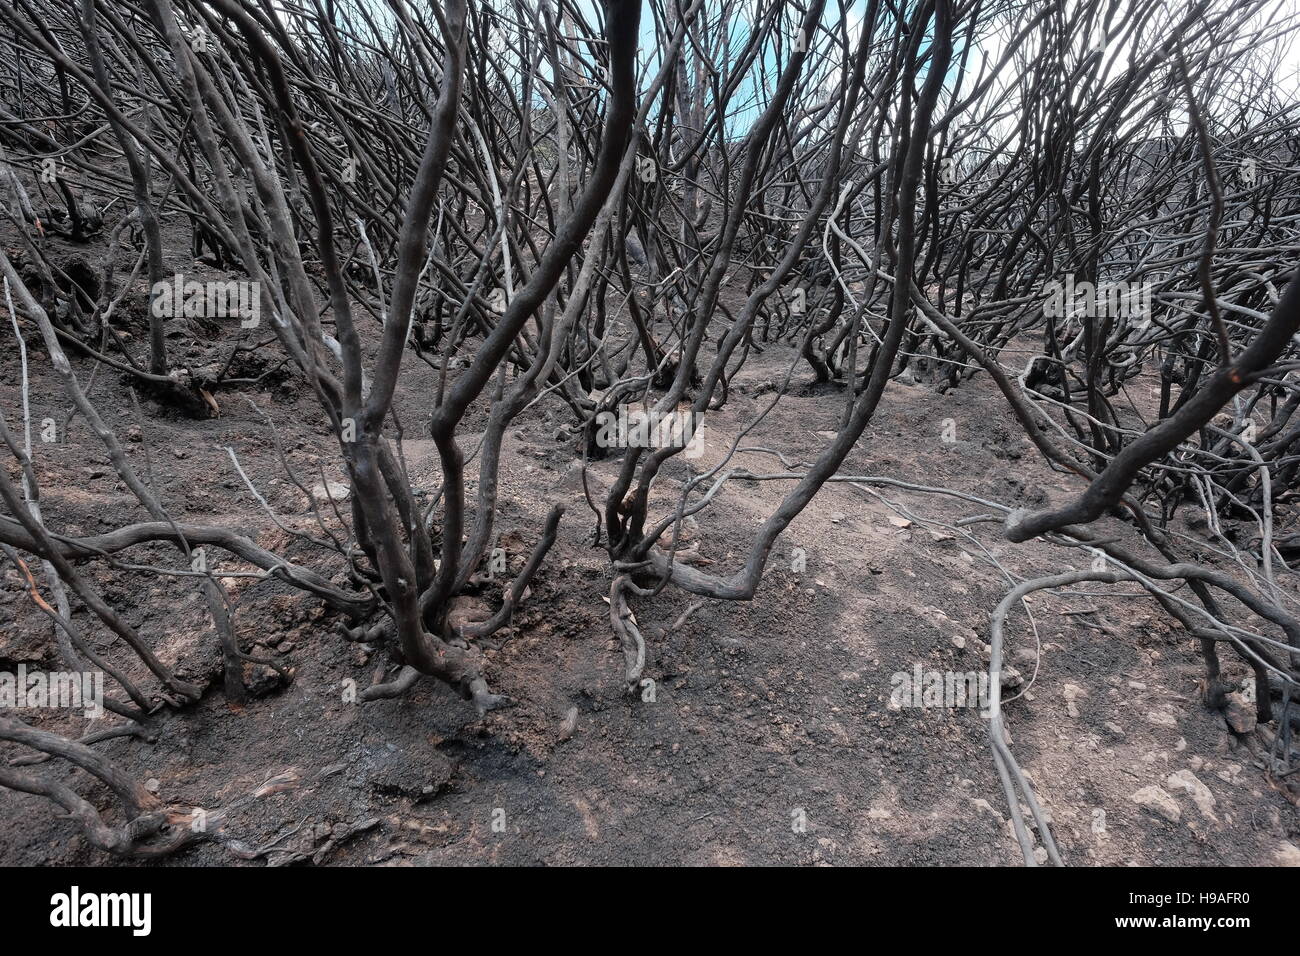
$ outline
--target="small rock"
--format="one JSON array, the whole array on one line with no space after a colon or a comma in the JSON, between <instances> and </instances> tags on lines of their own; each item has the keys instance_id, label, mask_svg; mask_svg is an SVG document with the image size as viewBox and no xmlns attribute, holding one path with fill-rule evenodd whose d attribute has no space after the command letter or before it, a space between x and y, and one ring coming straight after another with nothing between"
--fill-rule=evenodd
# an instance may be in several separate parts
<instances>
[{"instance_id":1,"label":"small rock","mask_svg":"<svg viewBox=\"0 0 1300 956\"><path fill-rule=\"evenodd\" d=\"M1229 783L1239 783L1238 778L1242 769L1242 765L1237 763L1230 763L1226 768L1218 771L1216 775L1221 779Z\"/></svg>"},{"instance_id":2,"label":"small rock","mask_svg":"<svg viewBox=\"0 0 1300 956\"><path fill-rule=\"evenodd\" d=\"M1154 725L1172 728L1177 727L1177 720L1171 711L1165 710L1163 711L1152 711L1147 714L1147 720Z\"/></svg>"},{"instance_id":3,"label":"small rock","mask_svg":"<svg viewBox=\"0 0 1300 956\"><path fill-rule=\"evenodd\" d=\"M1181 818L1181 811L1177 803L1171 795L1161 787L1154 785L1149 785L1132 794L1130 798L1133 802L1157 814L1172 823L1178 823Z\"/></svg>"},{"instance_id":4,"label":"small rock","mask_svg":"<svg viewBox=\"0 0 1300 956\"><path fill-rule=\"evenodd\" d=\"M1203 816L1211 820L1217 821L1214 811L1216 804L1216 799L1210 790L1189 770L1183 769L1170 774L1166 781L1166 785L1173 789L1180 789L1186 791Z\"/></svg>"},{"instance_id":5,"label":"small rock","mask_svg":"<svg viewBox=\"0 0 1300 956\"><path fill-rule=\"evenodd\" d=\"M350 485L340 482L331 480L323 484L318 484L313 487L311 493L314 500L319 503L324 503L330 500L337 502L347 501L351 493Z\"/></svg>"},{"instance_id":6,"label":"small rock","mask_svg":"<svg viewBox=\"0 0 1300 956\"><path fill-rule=\"evenodd\" d=\"M1257 717L1255 708L1240 692L1234 692L1226 695L1226 706L1224 714L1227 723L1236 733L1245 734L1253 732L1257 725Z\"/></svg>"},{"instance_id":7,"label":"small rock","mask_svg":"<svg viewBox=\"0 0 1300 956\"><path fill-rule=\"evenodd\" d=\"M1282 841L1274 852L1274 860L1276 865L1290 867L1300 867L1300 849L1293 844L1287 841Z\"/></svg>"},{"instance_id":8,"label":"small rock","mask_svg":"<svg viewBox=\"0 0 1300 956\"><path fill-rule=\"evenodd\" d=\"M1078 718L1080 714L1077 704L1078 701L1089 696L1088 692L1085 688L1073 683L1065 683L1062 688L1062 695L1066 702L1067 713L1072 718Z\"/></svg>"}]
</instances>

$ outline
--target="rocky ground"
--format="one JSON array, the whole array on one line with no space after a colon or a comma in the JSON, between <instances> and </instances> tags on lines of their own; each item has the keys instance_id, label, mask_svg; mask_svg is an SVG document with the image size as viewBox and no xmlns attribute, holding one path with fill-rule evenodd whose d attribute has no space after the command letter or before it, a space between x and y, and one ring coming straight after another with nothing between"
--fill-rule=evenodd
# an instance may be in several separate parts
<instances>
[{"instance_id":1,"label":"rocky ground","mask_svg":"<svg viewBox=\"0 0 1300 956\"><path fill-rule=\"evenodd\" d=\"M1088 555L1042 543L1008 544L995 523L955 524L982 509L958 499L883 487L829 484L781 538L752 603L707 602L675 627L693 599L672 589L633 605L647 642L654 701L627 697L608 614L609 558L592 544L597 518L587 505L578 442L556 438L566 410L542 402L517 421L503 450L499 544L516 570L532 547L551 503L568 505L559 536L502 646L490 652L489 682L518 705L479 719L467 703L429 679L403 699L356 705L346 691L392 674L383 650L346 641L320 602L277 583L230 577L243 647L294 670L288 687L258 668L256 698L239 708L223 699L218 645L201 595L188 579L82 564L107 597L186 678L209 688L197 707L158 716L152 740L115 739L96 746L172 802L230 811L229 831L271 863L410 865L468 863L1015 865L1020 860L978 707L911 707L890 700L900 673L981 671L992 609L1016 580L1087 565ZM1194 640L1132 587L1091 585L1033 595L1010 622L1006 717L1014 751L1045 805L1066 862L1084 865L1300 865L1300 825L1294 795L1264 771L1273 728L1252 726L1249 670L1234 661L1225 667L1240 696L1232 725L1202 703L1202 667ZM313 395L270 358L241 358L243 382L213 395L218 414L183 416L143 395L137 420L122 376L76 357L74 367L142 470L148 456L155 488L178 519L227 525L343 581L338 563L279 529L232 468L228 446L284 527L321 533L307 496L284 475L264 413L310 492L348 494ZM892 382L877 416L844 471L955 489L1013 506L1041 505L1078 487L1045 468L983 375L942 396L926 386ZM66 534L96 533L143 517L84 421L75 417L32 338L32 418L58 420L58 440L36 447L47 521ZM754 533L791 483L736 479L684 533L691 559L716 571L737 569ZM707 418L702 458L675 461L656 488L656 514L671 506L687 467L709 467L768 404L796 355L775 344L745 365L725 409ZM43 799L0 790L0 864L104 863L73 826ZM743 441L807 462L827 443L844 405L842 389L810 386L801 367L794 386ZM58 667L48 621L36 612L13 566L0 568L0 669ZM437 456L420 433L435 372L410 360L397 399L413 481L426 494L438 484ZM225 359L234 332L178 333L172 346L196 367ZM0 353L0 407L11 424L21 419L18 359L11 342ZM479 615L496 608L507 573L486 581L458 612ZM202 845L160 865L236 863L226 846ZM79 773L50 763L40 767L107 807L107 795ZM589 464L585 486L597 502L619 467L614 458ZM22 715L34 724L77 736L87 723L53 711ZM175 565L175 551L156 546L129 552L136 565ZM772 454L746 450L735 461L758 473L784 470ZM76 619L111 657L115 645L80 609ZM460 439L470 454L484 419L478 409ZM1197 511L1189 505L1175 527L1194 535Z\"/></svg>"}]
</instances>

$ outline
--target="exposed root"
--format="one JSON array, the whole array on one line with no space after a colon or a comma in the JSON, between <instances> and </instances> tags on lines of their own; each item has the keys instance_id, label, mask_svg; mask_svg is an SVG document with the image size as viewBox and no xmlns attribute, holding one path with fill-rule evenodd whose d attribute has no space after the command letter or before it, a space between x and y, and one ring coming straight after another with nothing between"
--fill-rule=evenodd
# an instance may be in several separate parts
<instances>
[{"instance_id":1,"label":"exposed root","mask_svg":"<svg viewBox=\"0 0 1300 956\"><path fill-rule=\"evenodd\" d=\"M359 696L361 701L366 702L383 699L389 699L401 696L417 683L421 675L419 670L409 665L401 668L397 677L389 682L374 684L362 691Z\"/></svg>"},{"instance_id":2,"label":"exposed root","mask_svg":"<svg viewBox=\"0 0 1300 956\"><path fill-rule=\"evenodd\" d=\"M640 596L647 596L653 593L634 584L628 575L620 574L612 581L609 600L611 625L621 645L625 661L625 671L624 678L627 691L632 694L638 689L645 664L645 644L634 615L627 603L625 592L629 591Z\"/></svg>"}]
</instances>

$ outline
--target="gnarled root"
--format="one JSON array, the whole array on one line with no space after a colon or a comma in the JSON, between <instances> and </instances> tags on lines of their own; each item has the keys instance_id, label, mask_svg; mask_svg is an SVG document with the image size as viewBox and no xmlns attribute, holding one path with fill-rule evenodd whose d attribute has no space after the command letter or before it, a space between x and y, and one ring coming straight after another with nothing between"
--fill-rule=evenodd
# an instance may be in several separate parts
<instances>
[{"instance_id":1,"label":"gnarled root","mask_svg":"<svg viewBox=\"0 0 1300 956\"><path fill-rule=\"evenodd\" d=\"M490 711L514 705L508 696L491 693L485 678L481 675L482 658L480 652L475 648L461 649L425 633L425 643L433 649L424 655L423 666L405 664L393 680L374 684L362 691L359 698L363 702L394 698L404 695L425 673L440 679L456 688L465 699L472 701L480 717Z\"/></svg>"},{"instance_id":2,"label":"gnarled root","mask_svg":"<svg viewBox=\"0 0 1300 956\"><path fill-rule=\"evenodd\" d=\"M625 661L625 682L628 693L634 693L638 687L645 663L645 643L633 614L627 603L626 591L645 597L653 593L634 584L629 575L620 574L612 581L609 600L611 625L621 645Z\"/></svg>"}]
</instances>

